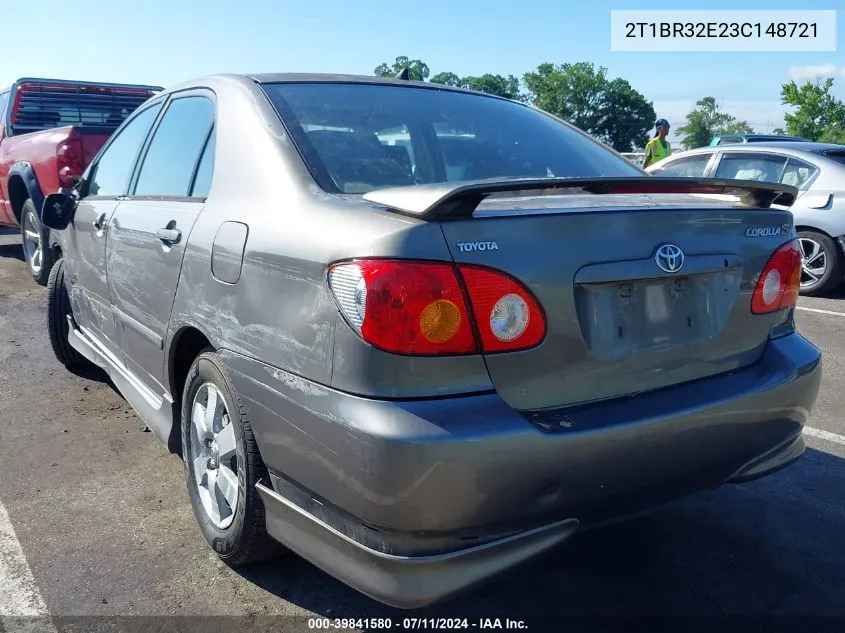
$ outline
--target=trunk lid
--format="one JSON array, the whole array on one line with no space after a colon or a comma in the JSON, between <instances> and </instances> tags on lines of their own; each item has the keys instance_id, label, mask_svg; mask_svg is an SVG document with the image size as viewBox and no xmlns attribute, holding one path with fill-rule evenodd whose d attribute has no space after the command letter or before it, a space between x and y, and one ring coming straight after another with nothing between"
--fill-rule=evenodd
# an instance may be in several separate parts
<instances>
[{"instance_id":1,"label":"trunk lid","mask_svg":"<svg viewBox=\"0 0 845 633\"><path fill-rule=\"evenodd\" d=\"M547 335L539 347L520 352L484 355L493 386L510 406L520 410L545 409L634 394L732 371L754 363L762 354L771 329L785 318L783 313L755 315L750 312L751 295L760 274L773 252L793 236L791 213L783 210L735 208L704 196L684 195L658 201L649 195L573 195L532 196L485 200L470 218L440 222L454 261L490 266L515 276L534 293L546 313ZM678 272L666 272L657 265L656 250L667 243L683 250L684 263Z\"/></svg>"}]
</instances>

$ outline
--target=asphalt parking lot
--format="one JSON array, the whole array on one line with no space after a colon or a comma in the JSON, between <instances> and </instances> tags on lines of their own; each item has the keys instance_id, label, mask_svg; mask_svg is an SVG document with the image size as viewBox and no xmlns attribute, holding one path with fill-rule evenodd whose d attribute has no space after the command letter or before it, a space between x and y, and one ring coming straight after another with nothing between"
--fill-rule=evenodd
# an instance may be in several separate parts
<instances>
[{"instance_id":1,"label":"asphalt parking lot","mask_svg":"<svg viewBox=\"0 0 845 633\"><path fill-rule=\"evenodd\" d=\"M50 614L35 630L129 630L129 622L144 622L143 630L165 630L167 620L117 619L126 616L249 616L239 620L207 620L202 631L221 621L221 630L236 631L267 616L391 617L396 621L409 615L365 598L294 556L236 571L218 562L202 540L187 498L181 460L143 431L131 409L109 385L96 377L72 375L54 361L45 327L46 290L32 283L23 260L17 232L0 229L0 624L10 633L26 624L13 616ZM550 555L453 602L412 614L417 617L505 618L662 615L667 616L789 616L807 623L806 616L835 616L841 620L816 620L805 630L845 629L845 435L843 381L845 377L845 297L800 300L799 329L824 351L824 380L807 439L809 450L798 463L764 480L705 493L652 516L580 536ZM274 618L292 630L308 629L303 618ZM558 630L579 630L574 624Z\"/></svg>"}]
</instances>

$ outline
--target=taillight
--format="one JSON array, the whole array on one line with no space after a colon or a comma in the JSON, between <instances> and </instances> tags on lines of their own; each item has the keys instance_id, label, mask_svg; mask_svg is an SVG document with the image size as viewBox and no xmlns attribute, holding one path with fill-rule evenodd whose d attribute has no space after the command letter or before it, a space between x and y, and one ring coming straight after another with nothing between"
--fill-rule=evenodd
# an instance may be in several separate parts
<instances>
[{"instance_id":1,"label":"taillight","mask_svg":"<svg viewBox=\"0 0 845 633\"><path fill-rule=\"evenodd\" d=\"M476 318L483 351L488 353L520 350L536 346L544 339L546 327L544 315L537 301L530 292L514 279L499 272L485 268L467 265L458 266L466 285L472 308Z\"/></svg>"},{"instance_id":2,"label":"taillight","mask_svg":"<svg viewBox=\"0 0 845 633\"><path fill-rule=\"evenodd\" d=\"M751 305L751 311L755 314L763 314L791 307L796 304L799 296L802 253L797 240L792 240L778 249L769 259L761 274L752 296Z\"/></svg>"},{"instance_id":3,"label":"taillight","mask_svg":"<svg viewBox=\"0 0 845 633\"><path fill-rule=\"evenodd\" d=\"M395 353L425 355L474 353L476 346L470 318L459 282L451 265L439 263L404 262L392 260L366 260L339 264L329 270L329 284L345 317L366 341L376 347Z\"/></svg>"},{"instance_id":4,"label":"taillight","mask_svg":"<svg viewBox=\"0 0 845 633\"><path fill-rule=\"evenodd\" d=\"M545 335L545 318L537 301L519 282L501 272L476 266L455 265L450 263L374 259L343 262L330 266L328 274L329 286L345 319L367 343L389 352L412 355L454 355L511 351L526 349L539 344Z\"/></svg>"},{"instance_id":5,"label":"taillight","mask_svg":"<svg viewBox=\"0 0 845 633\"><path fill-rule=\"evenodd\" d=\"M15 97L10 111L9 118L10 123L14 127L17 121L17 114L20 108L24 94L32 90L32 88L30 84L23 83L18 86L15 93Z\"/></svg>"},{"instance_id":6,"label":"taillight","mask_svg":"<svg viewBox=\"0 0 845 633\"><path fill-rule=\"evenodd\" d=\"M82 175L85 167L81 140L68 140L57 147L57 163L58 177L61 187L66 188L72 188Z\"/></svg>"}]
</instances>

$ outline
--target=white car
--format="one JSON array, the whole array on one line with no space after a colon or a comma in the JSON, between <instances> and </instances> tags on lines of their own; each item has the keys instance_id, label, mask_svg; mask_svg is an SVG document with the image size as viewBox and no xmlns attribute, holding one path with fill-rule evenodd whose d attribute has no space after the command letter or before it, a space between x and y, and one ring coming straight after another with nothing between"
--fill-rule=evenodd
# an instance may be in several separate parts
<instances>
[{"instance_id":1,"label":"white car","mask_svg":"<svg viewBox=\"0 0 845 633\"><path fill-rule=\"evenodd\" d=\"M674 154L645 169L653 175L672 177L743 179L788 184L799 188L799 195L795 203L790 207L803 253L801 285L801 295L828 295L842 285L845 275L845 145L790 141L746 144L735 144L703 147Z\"/></svg>"}]
</instances>

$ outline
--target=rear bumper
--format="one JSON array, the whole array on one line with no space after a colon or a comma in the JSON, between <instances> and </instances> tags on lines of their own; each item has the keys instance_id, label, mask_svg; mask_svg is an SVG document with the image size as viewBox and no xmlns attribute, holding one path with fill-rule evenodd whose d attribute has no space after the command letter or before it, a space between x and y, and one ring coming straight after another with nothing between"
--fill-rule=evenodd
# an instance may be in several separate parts
<instances>
[{"instance_id":1,"label":"rear bumper","mask_svg":"<svg viewBox=\"0 0 845 633\"><path fill-rule=\"evenodd\" d=\"M496 394L418 401L376 401L337 392L235 354L224 352L233 380L246 404L271 480L259 489L266 505L268 531L284 544L346 583L383 602L405 608L421 607L449 596L560 543L578 529L627 518L689 494L727 482L739 482L763 476L796 460L804 449L801 431L818 395L821 372L820 351L796 333L770 342L759 363L738 372L627 399L600 403L590 407L525 416L507 406Z\"/></svg>"},{"instance_id":2,"label":"rear bumper","mask_svg":"<svg viewBox=\"0 0 845 633\"><path fill-rule=\"evenodd\" d=\"M438 555L404 556L389 554L370 548L323 522L268 487L258 484L258 490L266 507L267 527L269 534L318 567L365 594L383 603L402 608L422 607L458 593L561 543L577 531L579 524L574 518L543 526L488 543Z\"/></svg>"},{"instance_id":3,"label":"rear bumper","mask_svg":"<svg viewBox=\"0 0 845 633\"><path fill-rule=\"evenodd\" d=\"M323 521L266 485L258 483L257 488L265 505L267 529L270 535L319 568L373 599L395 607L407 609L423 607L457 595L562 543L575 534L581 526L577 518L565 519L477 545L440 554L414 556L389 554L364 544ZM784 467L799 457L805 448L801 432L737 473L733 481L747 481Z\"/></svg>"}]
</instances>

